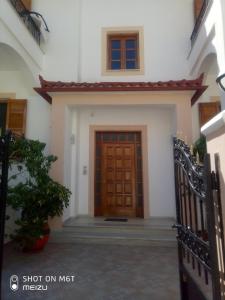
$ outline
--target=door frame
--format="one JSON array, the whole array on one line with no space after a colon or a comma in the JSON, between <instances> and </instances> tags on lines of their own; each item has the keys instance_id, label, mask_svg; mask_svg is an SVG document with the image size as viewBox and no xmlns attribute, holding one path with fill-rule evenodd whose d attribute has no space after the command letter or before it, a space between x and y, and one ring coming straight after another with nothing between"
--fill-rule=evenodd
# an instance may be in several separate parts
<instances>
[{"instance_id":1,"label":"door frame","mask_svg":"<svg viewBox=\"0 0 225 300\"><path fill-rule=\"evenodd\" d=\"M143 167L142 166L143 186L143 199L144 219L148 219L150 215L149 204L150 204L149 193L149 184L148 165L148 161L147 126L145 125L139 125L135 126L131 125L123 126L125 125L111 125L113 126L107 125L90 125L89 128L89 208L88 208L90 216L94 217L94 205L95 199L94 195L95 175L95 154L96 132L100 131L105 132L113 132L111 131L120 132L141 132L142 159L142 163Z\"/></svg>"}]
</instances>

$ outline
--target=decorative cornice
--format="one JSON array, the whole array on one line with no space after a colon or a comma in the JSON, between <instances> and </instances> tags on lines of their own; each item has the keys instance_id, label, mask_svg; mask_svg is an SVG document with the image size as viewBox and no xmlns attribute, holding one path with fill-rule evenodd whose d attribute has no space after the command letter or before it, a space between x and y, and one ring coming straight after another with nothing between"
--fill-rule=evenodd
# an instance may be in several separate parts
<instances>
[{"instance_id":1,"label":"decorative cornice","mask_svg":"<svg viewBox=\"0 0 225 300\"><path fill-rule=\"evenodd\" d=\"M194 80L187 80L185 79L177 81L172 81L174 80L164 82L160 81L156 82L97 82L93 83L85 82L80 83L76 82L49 81L47 81L41 76L39 76L41 87L39 88L34 88L34 90L42 96L46 100L51 104L52 98L48 93L55 92L105 92L128 91L128 92L137 91L195 91L191 101L192 101L192 106L207 88L208 87L202 85L204 75L202 73L200 77Z\"/></svg>"}]
</instances>

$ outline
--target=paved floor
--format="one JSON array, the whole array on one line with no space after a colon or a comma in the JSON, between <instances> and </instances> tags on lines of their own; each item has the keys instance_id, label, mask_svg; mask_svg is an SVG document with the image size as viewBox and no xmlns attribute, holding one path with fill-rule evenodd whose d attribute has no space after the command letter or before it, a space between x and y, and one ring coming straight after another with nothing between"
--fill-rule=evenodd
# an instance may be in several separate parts
<instances>
[{"instance_id":1,"label":"paved floor","mask_svg":"<svg viewBox=\"0 0 225 300\"><path fill-rule=\"evenodd\" d=\"M46 248L43 252L35 254L28 254L20 253L11 246L7 246L5 250L3 281L3 295L2 300L12 300L16 299L27 300L39 299L54 300L117 300L179 300L179 294L177 264L176 249L171 247L167 248L134 246L125 246L90 244L48 244ZM19 279L19 287L18 291L12 292L9 287L9 281L11 275L18 275ZM24 283L28 276L42 276L40 281L40 278L31 278L39 280L37 283ZM25 291L22 289L27 288L26 284L31 288L48 288L44 291L36 290ZM64 278L59 276L74 276L74 282L72 282L73 277L67 277L68 282L63 282ZM51 278L57 281L48 283L49 277L45 276L55 276Z\"/></svg>"}]
</instances>

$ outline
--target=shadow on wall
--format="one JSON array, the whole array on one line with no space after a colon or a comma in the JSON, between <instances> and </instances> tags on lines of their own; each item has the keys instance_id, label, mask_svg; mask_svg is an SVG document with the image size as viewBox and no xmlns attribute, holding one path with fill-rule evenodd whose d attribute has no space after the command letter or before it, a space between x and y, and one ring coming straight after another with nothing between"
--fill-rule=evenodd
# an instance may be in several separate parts
<instances>
[{"instance_id":1,"label":"shadow on wall","mask_svg":"<svg viewBox=\"0 0 225 300\"><path fill-rule=\"evenodd\" d=\"M0 65L0 78L1 76L0 85L0 93L8 92L16 92L16 89L26 89L29 94L35 94L33 88L36 84L36 81L34 75L30 69L28 65L20 55L11 47L4 43L0 43L0 58L1 56Z\"/></svg>"},{"instance_id":2,"label":"shadow on wall","mask_svg":"<svg viewBox=\"0 0 225 300\"><path fill-rule=\"evenodd\" d=\"M217 76L219 72L219 68L218 65L216 52L211 52L204 58L199 69L199 74L204 73L205 75L204 81L203 84L207 83L206 82L206 80L207 74L211 73L215 73L216 77ZM213 66L213 70L212 68Z\"/></svg>"},{"instance_id":3,"label":"shadow on wall","mask_svg":"<svg viewBox=\"0 0 225 300\"><path fill-rule=\"evenodd\" d=\"M212 100L209 98L216 95L219 99L220 97L220 91L216 82L216 78L218 77L219 73L219 67L217 58L217 54L214 52L210 52L204 59L199 69L200 74L204 73L204 77L203 84L204 85L208 86L208 88L204 94L200 99L207 100Z\"/></svg>"}]
</instances>

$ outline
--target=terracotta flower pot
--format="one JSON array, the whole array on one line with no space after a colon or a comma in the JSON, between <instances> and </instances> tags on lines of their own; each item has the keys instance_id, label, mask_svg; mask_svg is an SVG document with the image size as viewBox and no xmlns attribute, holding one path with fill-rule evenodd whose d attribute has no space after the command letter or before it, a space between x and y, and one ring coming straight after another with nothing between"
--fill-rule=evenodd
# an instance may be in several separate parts
<instances>
[{"instance_id":1,"label":"terracotta flower pot","mask_svg":"<svg viewBox=\"0 0 225 300\"><path fill-rule=\"evenodd\" d=\"M29 249L26 249L28 250L24 252L37 252L43 250L49 239L49 234L47 235L43 235L45 236L41 237L35 241L34 245Z\"/></svg>"},{"instance_id":2,"label":"terracotta flower pot","mask_svg":"<svg viewBox=\"0 0 225 300\"><path fill-rule=\"evenodd\" d=\"M50 229L48 223L45 223L43 229L43 236L42 236L35 241L34 244L30 245L28 245L24 246L23 251L24 252L28 252L32 253L42 251L47 243L49 239Z\"/></svg>"}]
</instances>

